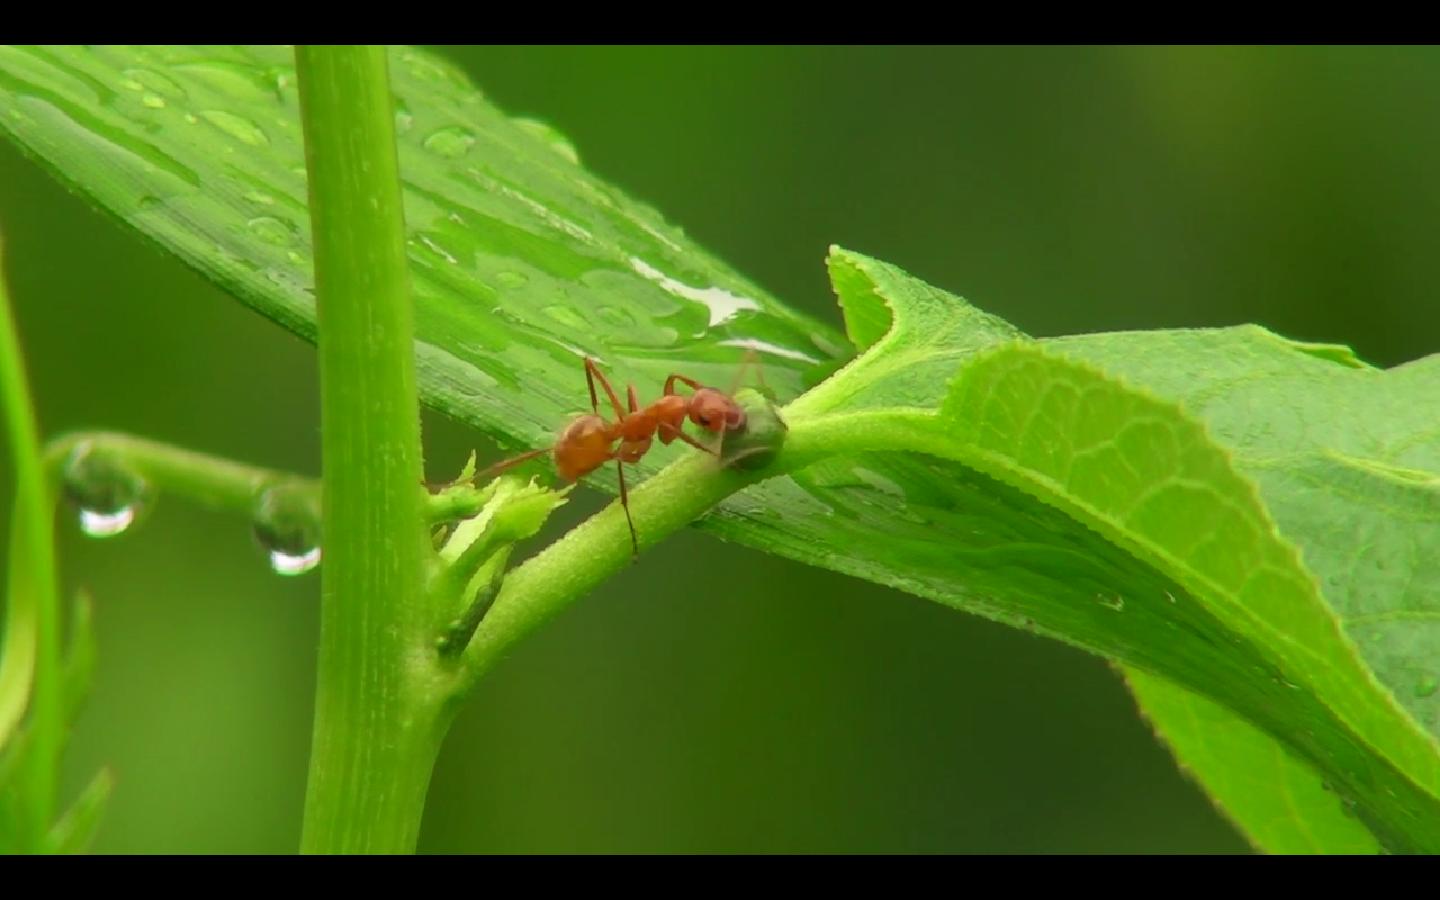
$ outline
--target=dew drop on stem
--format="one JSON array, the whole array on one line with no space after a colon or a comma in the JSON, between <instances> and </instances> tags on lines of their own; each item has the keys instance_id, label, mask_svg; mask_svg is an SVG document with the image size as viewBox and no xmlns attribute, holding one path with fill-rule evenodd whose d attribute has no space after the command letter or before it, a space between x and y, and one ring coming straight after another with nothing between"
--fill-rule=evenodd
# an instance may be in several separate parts
<instances>
[{"instance_id":1,"label":"dew drop on stem","mask_svg":"<svg viewBox=\"0 0 1440 900\"><path fill-rule=\"evenodd\" d=\"M121 534L132 526L149 500L151 488L143 478L113 452L95 446L93 442L85 441L75 447L65 462L62 477L62 487L65 497L78 511L78 519L81 530L90 537L103 538Z\"/></svg>"},{"instance_id":2,"label":"dew drop on stem","mask_svg":"<svg viewBox=\"0 0 1440 900\"><path fill-rule=\"evenodd\" d=\"M317 503L311 493L298 485L281 484L265 489L256 500L253 515L253 528L257 540L266 553L272 570L281 575L292 576L303 574L317 568L321 558L320 535L320 516Z\"/></svg>"}]
</instances>

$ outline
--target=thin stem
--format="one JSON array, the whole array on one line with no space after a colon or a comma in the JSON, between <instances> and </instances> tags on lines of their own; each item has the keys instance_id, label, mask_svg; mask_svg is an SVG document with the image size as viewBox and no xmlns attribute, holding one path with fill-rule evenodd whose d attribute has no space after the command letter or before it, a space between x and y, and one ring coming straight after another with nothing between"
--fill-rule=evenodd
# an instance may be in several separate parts
<instances>
[{"instance_id":1,"label":"thin stem","mask_svg":"<svg viewBox=\"0 0 1440 900\"><path fill-rule=\"evenodd\" d=\"M505 569L512 547L504 547L487 563L488 573L475 573L482 581L464 612L450 624L436 645L441 657L451 657L459 653L469 642L477 627L491 607L505 576Z\"/></svg>"},{"instance_id":2,"label":"thin stem","mask_svg":"<svg viewBox=\"0 0 1440 900\"><path fill-rule=\"evenodd\" d=\"M479 678L518 641L595 587L633 562L629 530L623 509L617 500L507 575L502 589L465 650L466 682ZM752 474L725 468L712 456L696 453L670 465L630 493L630 509L642 551L690 523L731 494L761 480L789 471L782 462Z\"/></svg>"},{"instance_id":3,"label":"thin stem","mask_svg":"<svg viewBox=\"0 0 1440 900\"><path fill-rule=\"evenodd\" d=\"M21 836L28 850L42 850L57 807L58 765L63 729L63 698L60 665L60 624L53 536L53 506L43 471L36 422L18 334L3 276L0 271L0 395L3 399L6 437L16 476L15 510L7 578L7 622L0 668L0 746L12 734L28 703L31 746L19 776L22 801Z\"/></svg>"},{"instance_id":4,"label":"thin stem","mask_svg":"<svg viewBox=\"0 0 1440 900\"><path fill-rule=\"evenodd\" d=\"M888 411L883 414L840 414L790 421L785 442L772 463L753 473L724 467L713 457L698 453L679 460L630 492L630 509L643 551L701 516L730 495L760 481L796 471L834 454L901 448L953 457L956 448L935 437L934 428L926 428L929 414ZM472 683L492 667L514 644L631 562L628 527L618 501L581 524L506 576L502 589L465 650L466 683Z\"/></svg>"},{"instance_id":5,"label":"thin stem","mask_svg":"<svg viewBox=\"0 0 1440 900\"><path fill-rule=\"evenodd\" d=\"M79 432L67 434L52 440L45 446L45 464L52 483L56 481L65 462L75 450L83 448L105 453L163 492L179 494L211 507L249 515L259 494L268 487L282 483L304 487L319 496L320 486L317 481L286 472L258 467L131 435L111 432Z\"/></svg>"},{"instance_id":6,"label":"thin stem","mask_svg":"<svg viewBox=\"0 0 1440 900\"><path fill-rule=\"evenodd\" d=\"M324 561L315 720L301 849L305 852L413 852L441 730L429 710L426 663L435 657L424 578L428 559L412 322L402 206L386 55L384 47L297 47L297 75L306 150L315 259L321 397Z\"/></svg>"}]
</instances>

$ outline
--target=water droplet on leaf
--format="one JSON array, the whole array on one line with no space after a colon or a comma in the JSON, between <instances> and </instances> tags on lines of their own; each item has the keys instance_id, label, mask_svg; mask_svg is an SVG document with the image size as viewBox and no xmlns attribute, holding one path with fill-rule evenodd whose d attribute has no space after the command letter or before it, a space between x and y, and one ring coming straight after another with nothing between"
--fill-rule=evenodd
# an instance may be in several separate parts
<instances>
[{"instance_id":1,"label":"water droplet on leaf","mask_svg":"<svg viewBox=\"0 0 1440 900\"><path fill-rule=\"evenodd\" d=\"M262 240L273 245L282 246L290 244L294 237L293 228L278 218L267 216L250 219L247 224L251 231Z\"/></svg>"},{"instance_id":2,"label":"water droplet on leaf","mask_svg":"<svg viewBox=\"0 0 1440 900\"><path fill-rule=\"evenodd\" d=\"M179 99L186 96L184 89L171 78L151 69L139 68L130 68L121 73L124 78L121 85L133 91L147 90L153 94L172 99Z\"/></svg>"},{"instance_id":3,"label":"water droplet on leaf","mask_svg":"<svg viewBox=\"0 0 1440 900\"><path fill-rule=\"evenodd\" d=\"M511 121L516 125L540 138L555 152L572 163L579 163L578 153L572 141L558 130L548 123L534 119L522 118L516 118Z\"/></svg>"},{"instance_id":4,"label":"water droplet on leaf","mask_svg":"<svg viewBox=\"0 0 1440 900\"><path fill-rule=\"evenodd\" d=\"M427 150L440 156L448 158L457 158L466 154L474 144L476 139L472 133L460 126L451 126L437 130L423 140L423 147Z\"/></svg>"},{"instance_id":5,"label":"water droplet on leaf","mask_svg":"<svg viewBox=\"0 0 1440 900\"><path fill-rule=\"evenodd\" d=\"M584 319L571 309L562 305L551 305L544 308L545 314L558 323L568 328L584 331L588 327Z\"/></svg>"},{"instance_id":6,"label":"water droplet on leaf","mask_svg":"<svg viewBox=\"0 0 1440 900\"><path fill-rule=\"evenodd\" d=\"M403 134L409 131L413 126L413 114L409 111L407 103L398 97L395 100L395 127L397 134Z\"/></svg>"},{"instance_id":7,"label":"water droplet on leaf","mask_svg":"<svg viewBox=\"0 0 1440 900\"><path fill-rule=\"evenodd\" d=\"M240 116L220 110L201 111L200 116L228 135L250 146L264 146L269 144L268 137L256 124Z\"/></svg>"},{"instance_id":8,"label":"water droplet on leaf","mask_svg":"<svg viewBox=\"0 0 1440 900\"><path fill-rule=\"evenodd\" d=\"M1418 698L1427 698L1437 693L1440 689L1440 680L1434 675L1425 675L1418 680L1414 689L1415 696Z\"/></svg>"},{"instance_id":9,"label":"water droplet on leaf","mask_svg":"<svg viewBox=\"0 0 1440 900\"><path fill-rule=\"evenodd\" d=\"M610 306L601 306L598 311L599 317L606 322L619 327L628 328L635 325L635 319L631 314L622 308Z\"/></svg>"}]
</instances>

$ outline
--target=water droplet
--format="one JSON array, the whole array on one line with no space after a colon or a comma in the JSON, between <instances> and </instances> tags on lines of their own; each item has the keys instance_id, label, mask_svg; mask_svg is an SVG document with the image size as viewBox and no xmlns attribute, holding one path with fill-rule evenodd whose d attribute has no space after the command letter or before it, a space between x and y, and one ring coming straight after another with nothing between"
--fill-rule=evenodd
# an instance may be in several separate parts
<instances>
[{"instance_id":1,"label":"water droplet","mask_svg":"<svg viewBox=\"0 0 1440 900\"><path fill-rule=\"evenodd\" d=\"M424 81L437 82L446 82L459 86L470 88L468 81L440 62L418 54L412 54L401 58L412 75Z\"/></svg>"},{"instance_id":2,"label":"water droplet","mask_svg":"<svg viewBox=\"0 0 1440 900\"><path fill-rule=\"evenodd\" d=\"M1104 595L1097 595L1097 599L1101 604L1107 608L1117 612L1123 611L1124 607L1124 600L1121 596L1108 597Z\"/></svg>"},{"instance_id":3,"label":"water droplet","mask_svg":"<svg viewBox=\"0 0 1440 900\"><path fill-rule=\"evenodd\" d=\"M267 553L270 566L278 574L288 576L300 575L313 570L321 560L320 533L320 516L317 499L312 492L298 484L283 484L268 488L261 493L254 508L254 532L257 540Z\"/></svg>"},{"instance_id":4,"label":"water droplet","mask_svg":"<svg viewBox=\"0 0 1440 900\"><path fill-rule=\"evenodd\" d=\"M272 205L276 202L274 197L266 193L252 189L244 194L245 199L258 204L268 206Z\"/></svg>"},{"instance_id":5,"label":"water droplet","mask_svg":"<svg viewBox=\"0 0 1440 900\"><path fill-rule=\"evenodd\" d=\"M186 113L184 116L185 121L190 124L197 124L199 121L198 117L190 113Z\"/></svg>"},{"instance_id":6,"label":"water droplet","mask_svg":"<svg viewBox=\"0 0 1440 900\"><path fill-rule=\"evenodd\" d=\"M862 482L872 488L895 497L904 498L906 495L903 489L895 482L877 473L863 467L855 466L852 470L854 476Z\"/></svg>"},{"instance_id":7,"label":"water droplet","mask_svg":"<svg viewBox=\"0 0 1440 900\"><path fill-rule=\"evenodd\" d=\"M112 512L105 512L84 508L79 509L79 523L82 531L92 537L107 537L117 535L125 531L134 522L136 515L136 507L124 507Z\"/></svg>"},{"instance_id":8,"label":"water droplet","mask_svg":"<svg viewBox=\"0 0 1440 900\"><path fill-rule=\"evenodd\" d=\"M166 107L166 101L159 96L154 94L147 94L142 97L142 104L148 108L157 109Z\"/></svg>"},{"instance_id":9,"label":"water droplet","mask_svg":"<svg viewBox=\"0 0 1440 900\"><path fill-rule=\"evenodd\" d=\"M408 132L413 126L413 115L409 110L407 104L402 100L396 97L395 102L395 127L398 134L403 134Z\"/></svg>"},{"instance_id":10,"label":"water droplet","mask_svg":"<svg viewBox=\"0 0 1440 900\"><path fill-rule=\"evenodd\" d=\"M268 216L263 216L250 219L247 224L251 231L262 240L273 245L282 246L290 244L294 238L294 230L293 226L277 218Z\"/></svg>"},{"instance_id":11,"label":"water droplet","mask_svg":"<svg viewBox=\"0 0 1440 900\"><path fill-rule=\"evenodd\" d=\"M598 314L601 319L613 325L626 328L635 326L635 319L630 313L622 308L609 306L603 306L598 309Z\"/></svg>"},{"instance_id":12,"label":"water droplet","mask_svg":"<svg viewBox=\"0 0 1440 900\"><path fill-rule=\"evenodd\" d=\"M294 250L289 250L286 255L289 261L296 264L303 264L304 258L300 253Z\"/></svg>"},{"instance_id":13,"label":"water droplet","mask_svg":"<svg viewBox=\"0 0 1440 900\"><path fill-rule=\"evenodd\" d=\"M631 256L628 261L635 272L658 285L672 295L704 304L709 310L708 327L713 328L726 323L742 311L753 311L761 309L754 299L739 296L717 287L694 288L666 275L639 258Z\"/></svg>"},{"instance_id":14,"label":"water droplet","mask_svg":"<svg viewBox=\"0 0 1440 900\"><path fill-rule=\"evenodd\" d=\"M141 68L129 68L121 73L124 78L122 85L128 89L136 91L145 90L164 98L177 99L185 97L185 90L172 79L154 70Z\"/></svg>"},{"instance_id":15,"label":"water droplet","mask_svg":"<svg viewBox=\"0 0 1440 900\"><path fill-rule=\"evenodd\" d=\"M522 118L516 118L512 120L514 124L540 138L555 152L572 163L579 163L578 153L573 143L565 135L548 123L534 119Z\"/></svg>"},{"instance_id":16,"label":"water droplet","mask_svg":"<svg viewBox=\"0 0 1440 900\"><path fill-rule=\"evenodd\" d=\"M200 112L200 116L220 130L245 144L252 146L265 146L269 144L268 137L256 124L240 116L221 110L208 110Z\"/></svg>"},{"instance_id":17,"label":"water droplet","mask_svg":"<svg viewBox=\"0 0 1440 900\"><path fill-rule=\"evenodd\" d=\"M528 277L518 272L508 271L501 271L495 276L502 286L513 288L517 288L525 285L528 281Z\"/></svg>"},{"instance_id":18,"label":"water droplet","mask_svg":"<svg viewBox=\"0 0 1440 900\"><path fill-rule=\"evenodd\" d=\"M769 342L751 338L735 338L718 342L722 346L728 346L741 347L763 353L813 364L821 362L814 357L801 351L788 348Z\"/></svg>"},{"instance_id":19,"label":"water droplet","mask_svg":"<svg viewBox=\"0 0 1440 900\"><path fill-rule=\"evenodd\" d=\"M163 201L156 196L147 194L141 197L138 202L138 205L141 210L148 210L153 209L162 205Z\"/></svg>"},{"instance_id":20,"label":"water droplet","mask_svg":"<svg viewBox=\"0 0 1440 900\"><path fill-rule=\"evenodd\" d=\"M457 158L466 154L474 144L476 139L473 134L466 129L458 126L450 126L436 131L426 137L422 144L425 149L446 158Z\"/></svg>"},{"instance_id":21,"label":"water droplet","mask_svg":"<svg viewBox=\"0 0 1440 900\"><path fill-rule=\"evenodd\" d=\"M1414 693L1417 698L1427 698L1435 694L1440 690L1440 680L1434 675L1425 675L1418 680L1414 688Z\"/></svg>"},{"instance_id":22,"label":"water droplet","mask_svg":"<svg viewBox=\"0 0 1440 900\"><path fill-rule=\"evenodd\" d=\"M555 321L568 328L584 331L588 326L584 319L571 309L562 305L551 305L544 308L543 312Z\"/></svg>"},{"instance_id":23,"label":"water droplet","mask_svg":"<svg viewBox=\"0 0 1440 900\"><path fill-rule=\"evenodd\" d=\"M242 106L246 104L273 99L274 95L274 85L266 79L264 71L254 64L236 63L207 59L185 61L167 66L167 70L179 74L185 81Z\"/></svg>"},{"instance_id":24,"label":"water droplet","mask_svg":"<svg viewBox=\"0 0 1440 900\"><path fill-rule=\"evenodd\" d=\"M422 233L417 236L417 241L429 250L445 259L450 264L458 264L458 258L443 246L428 235Z\"/></svg>"},{"instance_id":25,"label":"water droplet","mask_svg":"<svg viewBox=\"0 0 1440 900\"><path fill-rule=\"evenodd\" d=\"M87 441L78 445L71 453L64 466L63 487L67 499L77 507L80 529L92 537L110 537L126 531L136 520L149 492L147 483L113 453L96 449L93 442Z\"/></svg>"},{"instance_id":26,"label":"water droplet","mask_svg":"<svg viewBox=\"0 0 1440 900\"><path fill-rule=\"evenodd\" d=\"M266 70L266 76L272 85L278 100L279 98L283 103L285 91L295 84L295 74L293 69L287 66L274 66Z\"/></svg>"},{"instance_id":27,"label":"water droplet","mask_svg":"<svg viewBox=\"0 0 1440 900\"><path fill-rule=\"evenodd\" d=\"M278 574L286 576L291 576L303 574L312 570L319 564L321 557L321 549L317 546L297 555L293 555L281 550L271 550L269 558L272 569Z\"/></svg>"}]
</instances>

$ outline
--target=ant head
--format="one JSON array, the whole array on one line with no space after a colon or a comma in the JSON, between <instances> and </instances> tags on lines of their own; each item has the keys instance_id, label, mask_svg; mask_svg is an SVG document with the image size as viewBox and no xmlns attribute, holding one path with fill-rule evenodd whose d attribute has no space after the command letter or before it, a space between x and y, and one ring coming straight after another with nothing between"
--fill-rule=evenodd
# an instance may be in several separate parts
<instances>
[{"instance_id":1,"label":"ant head","mask_svg":"<svg viewBox=\"0 0 1440 900\"><path fill-rule=\"evenodd\" d=\"M719 433L741 427L745 421L744 411L729 397L717 390L710 388L699 388L692 397L690 404L690 418L692 422L713 433Z\"/></svg>"}]
</instances>

